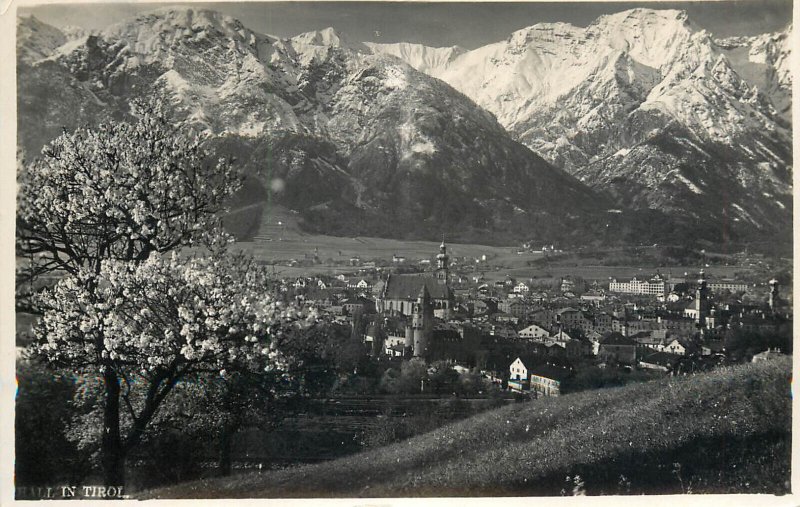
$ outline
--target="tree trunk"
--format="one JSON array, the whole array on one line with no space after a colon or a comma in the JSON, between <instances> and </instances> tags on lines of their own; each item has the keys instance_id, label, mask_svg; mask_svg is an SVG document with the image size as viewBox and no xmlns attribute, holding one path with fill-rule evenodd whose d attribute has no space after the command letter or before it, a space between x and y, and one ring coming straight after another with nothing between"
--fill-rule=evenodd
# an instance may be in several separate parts
<instances>
[{"instance_id":1,"label":"tree trunk","mask_svg":"<svg viewBox=\"0 0 800 507\"><path fill-rule=\"evenodd\" d=\"M219 440L218 471L220 476L231 476L231 453L232 439L234 432L234 428L225 420L220 431Z\"/></svg>"},{"instance_id":2,"label":"tree trunk","mask_svg":"<svg viewBox=\"0 0 800 507\"><path fill-rule=\"evenodd\" d=\"M105 487L120 487L125 485L125 450L122 444L120 432L120 388L119 379L115 371L107 365L104 373L105 391L104 424L101 445L101 458L104 482Z\"/></svg>"}]
</instances>

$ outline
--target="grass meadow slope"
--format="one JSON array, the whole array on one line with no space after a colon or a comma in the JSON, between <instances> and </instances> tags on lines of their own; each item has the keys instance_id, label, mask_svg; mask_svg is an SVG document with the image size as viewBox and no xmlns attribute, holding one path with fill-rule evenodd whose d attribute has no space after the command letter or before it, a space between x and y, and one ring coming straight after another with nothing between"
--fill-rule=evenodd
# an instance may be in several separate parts
<instances>
[{"instance_id":1,"label":"grass meadow slope","mask_svg":"<svg viewBox=\"0 0 800 507\"><path fill-rule=\"evenodd\" d=\"M713 372L514 404L490 411L399 443L322 464L187 483L144 494L149 498L236 497L375 497L460 496L537 496L571 494L788 493L791 446L790 359L722 368Z\"/></svg>"}]
</instances>

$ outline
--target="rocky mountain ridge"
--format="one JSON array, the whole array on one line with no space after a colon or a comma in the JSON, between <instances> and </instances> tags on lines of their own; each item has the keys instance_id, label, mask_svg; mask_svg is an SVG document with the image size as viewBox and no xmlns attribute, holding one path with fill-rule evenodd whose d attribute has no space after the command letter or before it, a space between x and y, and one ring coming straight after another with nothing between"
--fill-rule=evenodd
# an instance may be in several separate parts
<instances>
[{"instance_id":1,"label":"rocky mountain ridge","mask_svg":"<svg viewBox=\"0 0 800 507\"><path fill-rule=\"evenodd\" d=\"M425 71L447 82L495 115L516 139L596 189L611 194L620 204L659 209L673 213L687 213L698 219L708 217L731 226L786 229L791 225L791 76L789 69L792 26L779 33L717 40L690 21L684 11L635 9L601 17L585 28L563 23L543 23L515 32L508 39L464 53L437 67L425 67ZM418 59L407 59L414 66Z\"/></svg>"},{"instance_id":2,"label":"rocky mountain ridge","mask_svg":"<svg viewBox=\"0 0 800 507\"><path fill-rule=\"evenodd\" d=\"M253 199L282 204L301 212L307 228L324 233L388 235L398 237L439 237L444 230L453 238L501 242L538 235L552 239L585 233L585 227L574 227L591 215L600 221L612 203L511 139L493 116L443 82L417 71L398 59L375 54L326 30L284 40L249 30L237 20L212 11L188 9L162 9L67 42L35 61L22 49L18 55L19 79L20 142L26 154L33 154L62 128L127 116L130 99L161 96L178 116L208 134L208 143L217 153L234 155L249 177L245 193Z\"/></svg>"},{"instance_id":3,"label":"rocky mountain ridge","mask_svg":"<svg viewBox=\"0 0 800 507\"><path fill-rule=\"evenodd\" d=\"M696 28L678 11L632 11L602 18L584 30L567 24L537 25L514 33L506 41L474 50L352 42L331 28L283 39L249 30L239 21L209 10L163 9L117 24L95 34L65 33L29 18L21 18L18 42L18 82L36 85L19 87L20 143L24 153L34 153L63 128L126 115L130 98L162 95L177 114L209 134L216 150L236 155L248 171L252 197L271 199L301 211L309 228L325 232L430 237L460 229L463 238L511 242L517 239L583 237L604 243L658 235L681 224L695 224L691 232L718 241L785 229L791 218L791 148L785 142L792 129L772 102L792 79L784 69L788 38L729 40L724 47ZM746 83L722 52L742 50L769 46L771 97ZM512 136L593 187L594 191L551 165L507 136ZM655 229L643 221L660 220Z\"/></svg>"}]
</instances>

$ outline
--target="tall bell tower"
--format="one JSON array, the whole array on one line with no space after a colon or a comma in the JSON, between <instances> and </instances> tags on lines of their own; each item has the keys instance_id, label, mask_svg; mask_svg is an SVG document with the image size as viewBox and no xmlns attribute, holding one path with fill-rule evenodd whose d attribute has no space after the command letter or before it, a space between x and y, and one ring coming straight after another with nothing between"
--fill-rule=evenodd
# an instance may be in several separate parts
<instances>
[{"instance_id":1,"label":"tall bell tower","mask_svg":"<svg viewBox=\"0 0 800 507\"><path fill-rule=\"evenodd\" d=\"M433 325L433 305L427 287L423 285L416 302L413 306L412 324L413 340L413 357L426 357L432 333Z\"/></svg>"},{"instance_id":2,"label":"tall bell tower","mask_svg":"<svg viewBox=\"0 0 800 507\"><path fill-rule=\"evenodd\" d=\"M443 239L440 248L439 254L437 254L437 264L436 271L435 275L437 280L440 284L446 284L448 280L449 257L447 253L447 248L443 237Z\"/></svg>"},{"instance_id":3,"label":"tall bell tower","mask_svg":"<svg viewBox=\"0 0 800 507\"><path fill-rule=\"evenodd\" d=\"M701 328L705 327L706 322L705 321L709 311L708 295L707 282L704 270L701 269L698 280L694 304L696 313L695 320L697 325Z\"/></svg>"},{"instance_id":4,"label":"tall bell tower","mask_svg":"<svg viewBox=\"0 0 800 507\"><path fill-rule=\"evenodd\" d=\"M773 278L768 283L770 289L769 294L769 304L770 310L774 313L777 309L779 298L779 283L777 279Z\"/></svg>"}]
</instances>

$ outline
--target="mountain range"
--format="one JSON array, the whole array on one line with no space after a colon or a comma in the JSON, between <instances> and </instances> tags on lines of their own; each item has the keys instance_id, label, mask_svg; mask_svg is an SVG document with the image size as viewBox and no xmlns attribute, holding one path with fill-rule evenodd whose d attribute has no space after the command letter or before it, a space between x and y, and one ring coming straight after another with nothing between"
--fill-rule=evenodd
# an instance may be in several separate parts
<instances>
[{"instance_id":1,"label":"mountain range","mask_svg":"<svg viewBox=\"0 0 800 507\"><path fill-rule=\"evenodd\" d=\"M127 117L131 98L162 97L176 116L204 131L214 152L235 155L247 175L246 188L233 205L276 202L298 211L310 231L415 238L451 237L459 240L504 243L538 240L568 243L681 242L702 238L715 242L767 238L791 230L791 75L788 69L791 27L782 33L717 40L691 23L683 12L638 9L602 17L584 29L565 24L539 24L511 34L507 40L473 50L352 41L330 28L285 39L255 32L231 17L209 10L173 8L156 10L92 33L77 28L59 29L31 17L19 19L17 41L19 146L24 157L32 157L64 128Z\"/></svg>"},{"instance_id":2,"label":"mountain range","mask_svg":"<svg viewBox=\"0 0 800 507\"><path fill-rule=\"evenodd\" d=\"M373 50L401 57L410 64L448 83L494 114L514 138L592 187L609 193L621 204L688 213L696 218L738 222L757 228L786 223L791 202L791 75L789 71L791 26L781 33L717 40L690 21L684 11L635 9L601 17L584 29L566 23L538 24L514 33L506 40L466 52L418 47L411 51L399 45L372 45ZM445 50L450 58L439 58Z\"/></svg>"}]
</instances>

